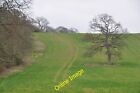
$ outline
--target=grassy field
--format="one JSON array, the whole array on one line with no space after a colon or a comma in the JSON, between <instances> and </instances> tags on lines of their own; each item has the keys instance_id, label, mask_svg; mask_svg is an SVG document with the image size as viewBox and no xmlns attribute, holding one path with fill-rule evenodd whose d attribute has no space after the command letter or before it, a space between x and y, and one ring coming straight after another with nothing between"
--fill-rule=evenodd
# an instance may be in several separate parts
<instances>
[{"instance_id":1,"label":"grassy field","mask_svg":"<svg viewBox=\"0 0 140 93\"><path fill-rule=\"evenodd\" d=\"M129 38L125 40L128 45L127 47L122 50L123 54L123 59L119 60L114 66L102 65L106 62L106 58L103 54L99 54L91 58L87 58L83 56L84 52L86 51L86 47L89 46L89 43L83 42L81 40L82 34L68 34L48 33L34 33L34 35L37 45L36 51L34 51L33 56L33 64L27 67L22 71L5 78L0 78L0 93L140 93L140 39L140 35L129 35ZM80 69L84 69L84 74L76 79L70 82L69 84L57 91L54 90L54 86L68 78L68 76L69 76L80 70Z\"/></svg>"}]
</instances>

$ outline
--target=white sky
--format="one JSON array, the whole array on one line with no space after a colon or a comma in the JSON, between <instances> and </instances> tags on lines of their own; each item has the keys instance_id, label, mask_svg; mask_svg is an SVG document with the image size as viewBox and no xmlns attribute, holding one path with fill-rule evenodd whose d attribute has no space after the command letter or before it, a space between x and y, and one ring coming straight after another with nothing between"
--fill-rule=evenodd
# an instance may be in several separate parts
<instances>
[{"instance_id":1,"label":"white sky","mask_svg":"<svg viewBox=\"0 0 140 93\"><path fill-rule=\"evenodd\" d=\"M89 28L89 21L90 21L97 15L102 13L106 13L112 16L116 21L121 23L122 24L124 28L128 28L129 32L136 32L140 33L140 0L33 0L33 15L37 17L38 16L42 16L46 18L50 23L50 26L54 27L63 26L70 28L70 27L74 27L78 29L80 33L81 32L88 32Z\"/></svg>"}]
</instances>

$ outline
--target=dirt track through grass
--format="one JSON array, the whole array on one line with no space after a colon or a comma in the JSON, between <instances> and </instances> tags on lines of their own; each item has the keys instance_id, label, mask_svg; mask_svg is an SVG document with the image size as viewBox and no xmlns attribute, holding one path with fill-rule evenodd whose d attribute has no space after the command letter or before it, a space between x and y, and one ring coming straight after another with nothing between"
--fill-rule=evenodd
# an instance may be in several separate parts
<instances>
[{"instance_id":1,"label":"dirt track through grass","mask_svg":"<svg viewBox=\"0 0 140 93\"><path fill-rule=\"evenodd\" d=\"M113 66L109 66L97 65L106 63L106 56L103 54L99 54L95 56L90 58L86 58L82 56L85 52L86 49L89 45L89 43L81 41L82 34L50 33L33 33L34 37L37 37L38 44L40 45L33 54L36 57L33 57L33 64L27 67L22 71L5 78L0 78L0 93L136 93L140 93L140 73L139 75L140 69L140 48L139 50L140 45L139 41L140 39L140 35L129 35L129 36L125 41L128 45L128 47L125 47L122 51L123 54L122 59L115 63L118 65ZM61 89L57 92L54 90L54 86L65 80L68 76L81 69L84 69L85 73L80 77L79 77Z\"/></svg>"},{"instance_id":2,"label":"dirt track through grass","mask_svg":"<svg viewBox=\"0 0 140 93\"><path fill-rule=\"evenodd\" d=\"M59 77L60 79L63 75L63 78L65 78L67 71L72 65L75 60L77 56L78 49L77 48L74 44L75 43L70 40L66 39L65 39L55 34L55 36L57 39L58 40L61 42L63 42L65 44L67 44L65 45L69 48L68 51L69 49L67 57L68 56L69 56L69 60L62 65L62 66L58 71L54 78L54 82L56 82ZM62 56L64 57L67 55Z\"/></svg>"}]
</instances>

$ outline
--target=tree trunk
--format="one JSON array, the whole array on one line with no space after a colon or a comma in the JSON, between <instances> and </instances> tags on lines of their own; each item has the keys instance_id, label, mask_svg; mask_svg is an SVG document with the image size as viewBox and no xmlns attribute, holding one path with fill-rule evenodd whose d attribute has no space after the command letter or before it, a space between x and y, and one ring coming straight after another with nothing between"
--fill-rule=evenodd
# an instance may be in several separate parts
<instances>
[{"instance_id":1,"label":"tree trunk","mask_svg":"<svg viewBox=\"0 0 140 93\"><path fill-rule=\"evenodd\" d=\"M110 65L113 65L112 58L112 54L110 48L109 39L109 35L107 34L105 34L106 39L105 40L105 46L107 51L106 52L107 57L108 61L109 66Z\"/></svg>"},{"instance_id":2,"label":"tree trunk","mask_svg":"<svg viewBox=\"0 0 140 93\"><path fill-rule=\"evenodd\" d=\"M113 65L112 58L112 57L111 53L109 53L107 54L108 58L108 63L109 65Z\"/></svg>"},{"instance_id":3,"label":"tree trunk","mask_svg":"<svg viewBox=\"0 0 140 93\"><path fill-rule=\"evenodd\" d=\"M110 49L110 47L107 47L107 55L108 63L109 65L113 65L112 59L112 55Z\"/></svg>"}]
</instances>

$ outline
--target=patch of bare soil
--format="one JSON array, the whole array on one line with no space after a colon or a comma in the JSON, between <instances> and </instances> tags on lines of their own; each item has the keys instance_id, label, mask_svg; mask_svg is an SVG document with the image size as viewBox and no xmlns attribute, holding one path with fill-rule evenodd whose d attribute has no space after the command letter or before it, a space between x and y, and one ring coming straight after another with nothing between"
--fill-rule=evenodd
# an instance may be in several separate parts
<instances>
[{"instance_id":1,"label":"patch of bare soil","mask_svg":"<svg viewBox=\"0 0 140 93\"><path fill-rule=\"evenodd\" d=\"M21 65L17 66L15 66L7 68L3 68L2 72L0 74L0 78L4 78L17 73L18 72L24 71L23 70L24 68L30 65L31 65L31 55L26 56L28 57L24 57L23 62Z\"/></svg>"},{"instance_id":2,"label":"patch of bare soil","mask_svg":"<svg viewBox=\"0 0 140 93\"><path fill-rule=\"evenodd\" d=\"M20 66L16 66L6 69L7 68L3 69L3 70L0 74L0 78L4 78L14 74L23 70L24 66L22 65Z\"/></svg>"},{"instance_id":3,"label":"patch of bare soil","mask_svg":"<svg viewBox=\"0 0 140 93\"><path fill-rule=\"evenodd\" d=\"M84 93L97 93L91 88L85 88L83 89Z\"/></svg>"},{"instance_id":4,"label":"patch of bare soil","mask_svg":"<svg viewBox=\"0 0 140 93\"><path fill-rule=\"evenodd\" d=\"M34 39L35 43L34 41L34 47L35 45L34 50L33 57L38 58L36 57L42 56L45 48L44 44L36 38Z\"/></svg>"}]
</instances>

